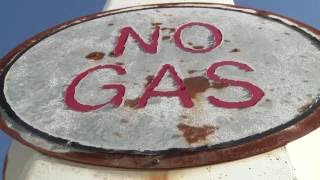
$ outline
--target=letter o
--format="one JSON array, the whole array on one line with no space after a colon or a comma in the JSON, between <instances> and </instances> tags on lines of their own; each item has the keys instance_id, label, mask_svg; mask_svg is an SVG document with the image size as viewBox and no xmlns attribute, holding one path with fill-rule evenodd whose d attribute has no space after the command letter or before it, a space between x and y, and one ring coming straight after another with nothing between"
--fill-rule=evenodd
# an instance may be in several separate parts
<instances>
[{"instance_id":1,"label":"letter o","mask_svg":"<svg viewBox=\"0 0 320 180\"><path fill-rule=\"evenodd\" d=\"M214 26L210 24L198 22L192 22L183 25L178 28L175 33L173 39L174 37L175 44L181 49L188 52L197 53L205 53L210 51L214 49L221 44L222 40L222 34L219 29ZM211 33L213 37L214 41L215 42L208 47L204 49L197 49L185 47L181 40L181 34L184 29L193 26L201 26L207 28Z\"/></svg>"}]
</instances>

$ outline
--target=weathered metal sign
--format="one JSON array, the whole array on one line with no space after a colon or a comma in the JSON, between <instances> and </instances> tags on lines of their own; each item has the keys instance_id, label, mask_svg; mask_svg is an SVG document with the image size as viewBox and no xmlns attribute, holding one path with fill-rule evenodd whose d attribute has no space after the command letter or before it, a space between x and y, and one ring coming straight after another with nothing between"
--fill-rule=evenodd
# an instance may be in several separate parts
<instances>
[{"instance_id":1,"label":"weathered metal sign","mask_svg":"<svg viewBox=\"0 0 320 180\"><path fill-rule=\"evenodd\" d=\"M259 11L231 6L210 4L169 4L146 6L101 13L69 22L40 34L24 43L4 58L2 78L1 104L2 110L2 129L24 143L50 155L82 162L111 166L137 168L168 168L200 165L236 159L263 152L280 146L306 133L319 126L318 98L320 90L320 80L317 76L320 68L319 31L285 18Z\"/></svg>"}]
</instances>

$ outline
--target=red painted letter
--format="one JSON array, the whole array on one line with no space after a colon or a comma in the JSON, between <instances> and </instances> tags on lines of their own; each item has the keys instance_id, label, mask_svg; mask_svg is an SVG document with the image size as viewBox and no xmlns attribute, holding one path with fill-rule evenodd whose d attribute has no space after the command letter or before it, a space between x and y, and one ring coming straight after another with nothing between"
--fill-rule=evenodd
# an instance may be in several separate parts
<instances>
[{"instance_id":1,"label":"red painted letter","mask_svg":"<svg viewBox=\"0 0 320 180\"><path fill-rule=\"evenodd\" d=\"M159 36L160 28L159 26L156 26L154 31L151 36L151 40L150 44L145 43L141 38L133 29L134 28L128 27L122 28L120 31L120 36L118 37L117 44L114 50L113 51L114 56L121 56L123 53L125 49L125 45L128 39L128 38L130 34L132 38L136 40L136 41L143 50L147 53L153 54L157 53L157 49Z\"/></svg>"},{"instance_id":2,"label":"red painted letter","mask_svg":"<svg viewBox=\"0 0 320 180\"><path fill-rule=\"evenodd\" d=\"M217 47L217 46L221 44L222 39L222 35L219 29L212 25L204 23L196 22L192 22L183 25L178 28L174 35L174 39L177 46L181 49L188 52L197 53L205 53L210 51ZM209 45L210 46L204 49L197 49L185 47L182 42L181 38L181 34L184 29L192 27L193 26L201 26L206 28L211 31L212 38L214 41L213 43Z\"/></svg>"},{"instance_id":3,"label":"red painted letter","mask_svg":"<svg viewBox=\"0 0 320 180\"><path fill-rule=\"evenodd\" d=\"M147 104L148 99L153 96L156 97L162 96L169 97L178 96L183 106L189 108L193 106L193 103L189 96L188 96L186 92L186 88L183 83L183 82L179 76L178 76L176 71L175 71L174 67L169 64L165 64L159 72L154 78L148 86L145 91L141 98L139 99L138 104L138 108L145 107ZM166 73L167 71L169 72L178 87L178 90L172 91L163 92L154 90Z\"/></svg>"},{"instance_id":4,"label":"red painted letter","mask_svg":"<svg viewBox=\"0 0 320 180\"><path fill-rule=\"evenodd\" d=\"M216 69L221 66L227 66L225 65L235 66L246 71L246 72L251 71L253 71L253 69L247 65L242 63L231 61L221 61L223 62L218 62L211 65L211 66L207 71L207 75L210 79L220 83L226 84L234 86L239 86L246 89L250 93L251 97L251 99L246 101L234 102L226 102L218 99L212 96L208 97L209 101L214 105L219 107L230 108L245 108L253 106L258 102L261 100L264 95L264 92L258 87L248 82L225 79L221 78L217 75L215 73Z\"/></svg>"},{"instance_id":5,"label":"red painted letter","mask_svg":"<svg viewBox=\"0 0 320 180\"><path fill-rule=\"evenodd\" d=\"M121 66L113 65L98 65L83 72L78 75L73 79L71 83L67 88L66 90L64 99L67 106L72 109L76 111L85 112L96 110L110 103L117 107L121 104L125 91L125 87L123 85L117 84L110 84L102 86L102 89L113 89L117 90L117 95L116 95L109 101L105 103L96 105L85 105L78 102L75 98L75 94L76 88L80 81L84 79L88 74L101 69L112 69L116 71L119 75L122 75L126 73L125 68L124 70Z\"/></svg>"}]
</instances>

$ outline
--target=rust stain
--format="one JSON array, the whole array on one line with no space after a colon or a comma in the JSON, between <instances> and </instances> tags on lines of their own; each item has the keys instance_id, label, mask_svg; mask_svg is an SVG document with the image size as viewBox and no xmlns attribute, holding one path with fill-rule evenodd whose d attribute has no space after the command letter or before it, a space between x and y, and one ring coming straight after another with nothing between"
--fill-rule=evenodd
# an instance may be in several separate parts
<instances>
[{"instance_id":1,"label":"rust stain","mask_svg":"<svg viewBox=\"0 0 320 180\"><path fill-rule=\"evenodd\" d=\"M308 103L298 108L297 110L299 113L303 113L304 112L310 107L311 103Z\"/></svg>"},{"instance_id":2,"label":"rust stain","mask_svg":"<svg viewBox=\"0 0 320 180\"><path fill-rule=\"evenodd\" d=\"M109 56L110 57L115 57L114 52L112 51L108 54Z\"/></svg>"},{"instance_id":3,"label":"rust stain","mask_svg":"<svg viewBox=\"0 0 320 180\"><path fill-rule=\"evenodd\" d=\"M154 77L153 75L150 75L146 77L146 79L147 83L143 86L146 87L152 82L152 81Z\"/></svg>"},{"instance_id":4,"label":"rust stain","mask_svg":"<svg viewBox=\"0 0 320 180\"><path fill-rule=\"evenodd\" d=\"M169 178L168 179L168 174L166 173L159 175L153 175L148 178L148 180L168 180Z\"/></svg>"},{"instance_id":5,"label":"rust stain","mask_svg":"<svg viewBox=\"0 0 320 180\"><path fill-rule=\"evenodd\" d=\"M258 16L268 16L271 14L269 12L261 10L257 10L256 13Z\"/></svg>"},{"instance_id":6,"label":"rust stain","mask_svg":"<svg viewBox=\"0 0 320 180\"><path fill-rule=\"evenodd\" d=\"M213 83L212 83L210 87L216 89L221 89L225 88L229 86L229 84L223 83L215 82Z\"/></svg>"},{"instance_id":7,"label":"rust stain","mask_svg":"<svg viewBox=\"0 0 320 180\"><path fill-rule=\"evenodd\" d=\"M163 31L167 31L168 29L169 33L171 33L175 32L175 30L177 29L173 28L164 27L160 29Z\"/></svg>"},{"instance_id":8,"label":"rust stain","mask_svg":"<svg viewBox=\"0 0 320 180\"><path fill-rule=\"evenodd\" d=\"M235 48L231 50L230 53L239 52L240 52L240 49L236 48Z\"/></svg>"},{"instance_id":9,"label":"rust stain","mask_svg":"<svg viewBox=\"0 0 320 180\"><path fill-rule=\"evenodd\" d=\"M152 26L159 26L163 23L151 23Z\"/></svg>"},{"instance_id":10,"label":"rust stain","mask_svg":"<svg viewBox=\"0 0 320 180\"><path fill-rule=\"evenodd\" d=\"M135 108L137 106L139 99L140 98L137 98L133 99L126 99L124 103L125 106L130 106L128 107Z\"/></svg>"},{"instance_id":11,"label":"rust stain","mask_svg":"<svg viewBox=\"0 0 320 180\"><path fill-rule=\"evenodd\" d=\"M101 52L93 52L89 54L85 57L88 59L95 60L99 60L103 59L103 58L105 55L105 53Z\"/></svg>"},{"instance_id":12,"label":"rust stain","mask_svg":"<svg viewBox=\"0 0 320 180\"><path fill-rule=\"evenodd\" d=\"M201 45L197 46L193 46L194 49L204 49L204 46L199 46Z\"/></svg>"},{"instance_id":13,"label":"rust stain","mask_svg":"<svg viewBox=\"0 0 320 180\"><path fill-rule=\"evenodd\" d=\"M186 87L187 94L192 98L195 98L198 93L205 92L210 86L209 80L206 78L202 76L196 76L198 77L193 77L187 78L183 80Z\"/></svg>"},{"instance_id":14,"label":"rust stain","mask_svg":"<svg viewBox=\"0 0 320 180\"><path fill-rule=\"evenodd\" d=\"M206 140L207 136L215 132L216 128L214 126L210 126L206 125L201 127L197 127L188 125L181 123L177 125L178 129L183 132L183 135L186 140L189 144L195 143L197 142Z\"/></svg>"},{"instance_id":15,"label":"rust stain","mask_svg":"<svg viewBox=\"0 0 320 180\"><path fill-rule=\"evenodd\" d=\"M217 90L225 88L229 86L229 84L224 83L214 82L210 84L209 80L206 77L202 76L195 76L197 77L193 77L187 78L183 80L184 84L186 87L187 94L192 98L195 98L198 93L200 93L204 92L208 89L210 88L219 89ZM189 75L191 72L193 73L192 69L190 73L189 71Z\"/></svg>"},{"instance_id":16,"label":"rust stain","mask_svg":"<svg viewBox=\"0 0 320 180\"><path fill-rule=\"evenodd\" d=\"M123 65L125 64L121 62L117 62L115 64L119 65Z\"/></svg>"},{"instance_id":17,"label":"rust stain","mask_svg":"<svg viewBox=\"0 0 320 180\"><path fill-rule=\"evenodd\" d=\"M166 40L170 39L170 36L164 36L163 35L162 40Z\"/></svg>"},{"instance_id":18,"label":"rust stain","mask_svg":"<svg viewBox=\"0 0 320 180\"><path fill-rule=\"evenodd\" d=\"M174 28L169 28L169 33L171 33L175 32L176 29Z\"/></svg>"},{"instance_id":19,"label":"rust stain","mask_svg":"<svg viewBox=\"0 0 320 180\"><path fill-rule=\"evenodd\" d=\"M188 70L189 75L190 74L192 74L198 71L196 70Z\"/></svg>"}]
</instances>

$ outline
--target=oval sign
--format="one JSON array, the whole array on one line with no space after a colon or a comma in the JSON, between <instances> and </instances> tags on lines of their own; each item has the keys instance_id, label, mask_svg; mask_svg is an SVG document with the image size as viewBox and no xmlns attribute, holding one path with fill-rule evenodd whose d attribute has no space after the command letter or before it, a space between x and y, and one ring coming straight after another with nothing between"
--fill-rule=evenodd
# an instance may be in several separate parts
<instances>
[{"instance_id":1,"label":"oval sign","mask_svg":"<svg viewBox=\"0 0 320 180\"><path fill-rule=\"evenodd\" d=\"M139 7L106 12L81 18L61 25L38 35L25 42L6 56L2 63L1 101L2 129L22 142L40 151L50 155L81 162L118 167L143 168L170 168L194 166L236 159L271 150L307 133L319 126L318 98L320 91L320 81L318 74L320 68L319 31L285 18L264 12L231 6L210 4L165 4Z\"/></svg>"}]
</instances>

